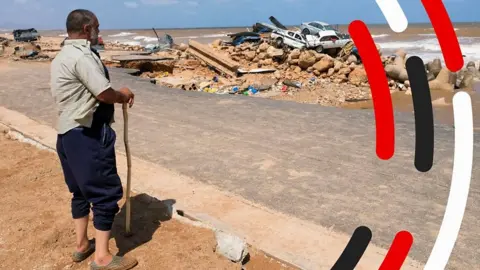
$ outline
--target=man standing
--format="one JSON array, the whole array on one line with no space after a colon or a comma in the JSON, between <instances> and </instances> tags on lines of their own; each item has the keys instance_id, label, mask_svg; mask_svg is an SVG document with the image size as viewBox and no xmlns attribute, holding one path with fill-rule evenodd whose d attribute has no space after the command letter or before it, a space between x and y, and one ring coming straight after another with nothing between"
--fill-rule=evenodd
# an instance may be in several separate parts
<instances>
[{"instance_id":1,"label":"man standing","mask_svg":"<svg viewBox=\"0 0 480 270\"><path fill-rule=\"evenodd\" d=\"M66 24L68 36L62 49L51 64L51 91L57 105L59 114L58 125L57 152L63 169L65 180L69 190L73 195L71 203L71 209L75 227L76 237L76 249L71 258L76 262L80 262L88 258L91 254L95 253L94 260L91 264L91 269L125 270L133 268L138 262L132 258L113 256L109 250L109 241L114 218L119 210L118 202L123 196L122 185L116 169L115 145L116 135L114 131L110 126L114 121L114 103L128 103L132 107L135 95L127 88L123 88L118 91L111 88L108 71L101 61L97 52L90 47L98 42L99 24L97 17L91 12L87 10L74 10L68 15ZM88 220L91 204L93 212L93 222L95 229L95 242L88 240L87 235Z\"/></svg>"}]
</instances>

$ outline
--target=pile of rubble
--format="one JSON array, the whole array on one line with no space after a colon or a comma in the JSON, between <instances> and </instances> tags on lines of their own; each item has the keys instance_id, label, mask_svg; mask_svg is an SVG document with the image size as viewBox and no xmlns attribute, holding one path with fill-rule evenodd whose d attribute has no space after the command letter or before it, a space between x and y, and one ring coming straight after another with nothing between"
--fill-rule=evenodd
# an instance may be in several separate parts
<instances>
[{"instance_id":1,"label":"pile of rubble","mask_svg":"<svg viewBox=\"0 0 480 270\"><path fill-rule=\"evenodd\" d=\"M310 93L312 103L337 106L346 101L352 101L363 100L371 98L367 75L362 63L353 53L341 56L318 53L313 50L304 50L284 48L278 48L266 42L256 43L244 43L237 46L218 40L208 45L214 52L207 52L212 59L227 58L235 64L229 64L240 67L245 70L258 70L257 74L242 74L237 77L225 74L221 75L217 74L219 70L202 56L192 51L192 46L186 51L186 45L182 44L182 51L178 51L175 55L176 59L169 66L174 67L167 71L161 69L158 73L152 71L144 75L156 83L170 87L221 94L240 94L260 96L290 95L294 96L306 91ZM471 90L475 82L480 80L480 72L473 62L467 64L467 68L455 74L442 66L441 60L437 59L425 65L431 90L453 91L457 89ZM411 88L405 66L407 58L406 51L400 50L389 56L382 56L382 49L377 45L378 50L388 78L391 92L401 91L411 96Z\"/></svg>"},{"instance_id":2,"label":"pile of rubble","mask_svg":"<svg viewBox=\"0 0 480 270\"><path fill-rule=\"evenodd\" d=\"M52 60L50 55L43 50L41 46L34 42L16 42L13 40L2 38L0 41L0 57L6 57L10 58L15 61L17 61L21 59L25 60L46 61Z\"/></svg>"},{"instance_id":3,"label":"pile of rubble","mask_svg":"<svg viewBox=\"0 0 480 270\"><path fill-rule=\"evenodd\" d=\"M117 42L106 42L105 45L105 50L118 51L143 51L144 49L142 46L138 45L130 45L124 44Z\"/></svg>"}]
</instances>

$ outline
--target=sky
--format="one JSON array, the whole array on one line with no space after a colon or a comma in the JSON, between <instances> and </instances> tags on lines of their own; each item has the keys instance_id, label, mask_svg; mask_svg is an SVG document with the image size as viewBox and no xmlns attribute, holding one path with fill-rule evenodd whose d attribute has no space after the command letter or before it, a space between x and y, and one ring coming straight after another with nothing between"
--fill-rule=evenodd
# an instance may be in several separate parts
<instances>
[{"instance_id":1,"label":"sky","mask_svg":"<svg viewBox=\"0 0 480 270\"><path fill-rule=\"evenodd\" d=\"M122 29L173 28L245 26L250 26L257 22L269 22L268 17L272 15L285 25L298 25L303 22L315 20L325 21L331 24L347 24L353 20L359 19L371 24L384 24L386 21L374 0L129 0L125 1L119 0L0 0L0 28L28 28L33 27L39 29L64 29L66 17L70 11L79 8L88 9L94 12L99 19L102 29ZM453 22L463 22L480 21L480 0L443 0ZM428 18L420 0L398 0L404 11L410 23L428 22Z\"/></svg>"}]
</instances>

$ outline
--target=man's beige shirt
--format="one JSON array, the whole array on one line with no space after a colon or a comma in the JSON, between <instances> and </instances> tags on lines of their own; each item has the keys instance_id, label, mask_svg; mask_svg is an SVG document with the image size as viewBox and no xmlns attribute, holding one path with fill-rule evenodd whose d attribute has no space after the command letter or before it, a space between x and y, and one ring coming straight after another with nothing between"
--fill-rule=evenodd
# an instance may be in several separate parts
<instances>
[{"instance_id":1,"label":"man's beige shirt","mask_svg":"<svg viewBox=\"0 0 480 270\"><path fill-rule=\"evenodd\" d=\"M57 128L58 134L63 134L78 126L91 127L95 110L99 106L99 102L96 98L99 94L111 87L110 83L106 76L102 61L91 50L89 41L82 39L76 40L66 40L62 49L51 63L51 91L58 108L58 119Z\"/></svg>"}]
</instances>

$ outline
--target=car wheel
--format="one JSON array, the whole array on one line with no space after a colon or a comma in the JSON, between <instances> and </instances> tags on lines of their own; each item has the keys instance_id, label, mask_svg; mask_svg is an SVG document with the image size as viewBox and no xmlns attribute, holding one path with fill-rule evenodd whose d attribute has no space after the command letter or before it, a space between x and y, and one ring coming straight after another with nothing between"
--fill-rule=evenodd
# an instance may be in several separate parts
<instances>
[{"instance_id":1,"label":"car wheel","mask_svg":"<svg viewBox=\"0 0 480 270\"><path fill-rule=\"evenodd\" d=\"M311 33L309 29L307 28L306 28L302 30L302 34L305 35L310 35Z\"/></svg>"},{"instance_id":2,"label":"car wheel","mask_svg":"<svg viewBox=\"0 0 480 270\"><path fill-rule=\"evenodd\" d=\"M323 46L319 45L321 46L316 47L315 50L317 53L322 53L324 49Z\"/></svg>"},{"instance_id":3,"label":"car wheel","mask_svg":"<svg viewBox=\"0 0 480 270\"><path fill-rule=\"evenodd\" d=\"M282 38L278 38L275 40L275 44L277 48L282 48L283 46L283 40Z\"/></svg>"}]
</instances>

